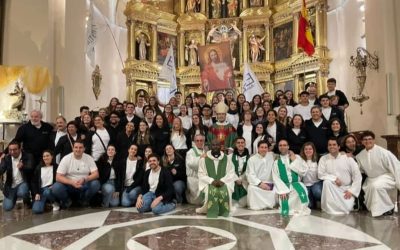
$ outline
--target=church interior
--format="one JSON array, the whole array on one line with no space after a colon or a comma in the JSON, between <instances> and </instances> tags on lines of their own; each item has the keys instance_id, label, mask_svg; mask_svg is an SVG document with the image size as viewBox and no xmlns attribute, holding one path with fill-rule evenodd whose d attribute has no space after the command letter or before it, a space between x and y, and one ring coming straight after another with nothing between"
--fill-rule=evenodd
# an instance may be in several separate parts
<instances>
[{"instance_id":1,"label":"church interior","mask_svg":"<svg viewBox=\"0 0 400 250\"><path fill-rule=\"evenodd\" d=\"M210 104L218 92L211 91L205 92L202 85L203 60L208 60L208 54L202 53L202 46L227 43L232 71L232 91L235 96L243 93L246 64L250 67L264 91L274 95L277 90L291 90L295 101L300 102L300 95L312 83L316 88L318 96L328 92L327 81L331 78L336 78L336 89L343 91L350 103L343 114L347 130L356 134L369 130L375 132L377 144L400 158L400 21L400 0L305 0L309 30L313 38L313 55L308 55L298 45L303 0L7 0L0 0L0 132L0 156L15 136L19 127L29 120L31 110L40 110L43 115L42 120L54 124L57 117L62 115L69 121L80 115L80 106L88 106L93 114L108 106L113 96L122 101L137 103L140 97L156 96L160 103L168 104L172 84L166 79L161 79L159 73L172 50L177 89L182 93L182 99L195 93L204 93ZM99 206L71 208L54 212L50 208L42 214L34 214L20 199L12 211L0 210L0 249L268 249L400 249L399 189L396 197L394 213L374 218L368 211L357 210L345 215L332 215L315 208L308 216L282 216L278 207L272 209L254 210L238 207L233 208L229 217L208 218L196 212L197 205L178 204L175 210L162 215L139 213L135 207L103 208Z\"/></svg>"}]
</instances>

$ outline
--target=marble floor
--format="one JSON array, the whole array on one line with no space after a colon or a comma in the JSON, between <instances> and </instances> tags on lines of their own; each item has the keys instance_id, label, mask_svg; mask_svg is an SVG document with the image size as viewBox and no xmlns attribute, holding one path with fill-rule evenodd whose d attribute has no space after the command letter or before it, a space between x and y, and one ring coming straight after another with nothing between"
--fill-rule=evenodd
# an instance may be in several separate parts
<instances>
[{"instance_id":1,"label":"marble floor","mask_svg":"<svg viewBox=\"0 0 400 250\"><path fill-rule=\"evenodd\" d=\"M345 216L331 216L316 210L309 216L297 216L286 218L282 218L277 210L252 211L243 209L237 209L230 218L207 219L205 216L197 215L193 206L180 206L172 213L161 216L155 216L151 214L138 214L135 208L123 209L73 209L54 213L50 212L40 215L33 215L30 210L20 207L11 212L0 212L0 249L74 249L144 249L173 250L188 249L192 250L203 249L285 249L395 249L400 249L400 223L399 214L377 218L373 218L365 212L355 213Z\"/></svg>"}]
</instances>

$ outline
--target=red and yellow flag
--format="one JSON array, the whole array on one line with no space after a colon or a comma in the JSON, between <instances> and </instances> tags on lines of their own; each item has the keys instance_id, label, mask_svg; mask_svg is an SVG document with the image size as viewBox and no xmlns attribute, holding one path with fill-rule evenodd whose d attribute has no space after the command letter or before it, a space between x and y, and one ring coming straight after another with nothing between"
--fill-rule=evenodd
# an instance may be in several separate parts
<instances>
[{"instance_id":1,"label":"red and yellow flag","mask_svg":"<svg viewBox=\"0 0 400 250\"><path fill-rule=\"evenodd\" d=\"M314 42L313 38L309 24L309 20L308 13L306 6L305 0L302 0L302 7L301 14L299 20L298 41L298 47L303 49L304 52L309 56L313 55L315 51L314 46Z\"/></svg>"}]
</instances>

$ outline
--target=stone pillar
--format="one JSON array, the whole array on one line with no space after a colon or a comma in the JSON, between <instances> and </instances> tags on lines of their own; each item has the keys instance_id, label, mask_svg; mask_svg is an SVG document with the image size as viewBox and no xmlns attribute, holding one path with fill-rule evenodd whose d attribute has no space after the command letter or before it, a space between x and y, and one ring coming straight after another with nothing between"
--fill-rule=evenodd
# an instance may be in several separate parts
<instances>
[{"instance_id":1,"label":"stone pillar","mask_svg":"<svg viewBox=\"0 0 400 250\"><path fill-rule=\"evenodd\" d=\"M184 31L179 31L178 34L178 41L179 46L178 51L178 67L184 67L185 65L184 50L185 52L185 40Z\"/></svg>"},{"instance_id":2,"label":"stone pillar","mask_svg":"<svg viewBox=\"0 0 400 250\"><path fill-rule=\"evenodd\" d=\"M151 61L153 62L157 62L157 56L158 51L157 46L158 48L157 41L158 37L157 36L157 26L154 24L152 24L151 27L151 49Z\"/></svg>"},{"instance_id":3,"label":"stone pillar","mask_svg":"<svg viewBox=\"0 0 400 250\"><path fill-rule=\"evenodd\" d=\"M249 61L248 59L249 59L248 42L248 36L247 32L248 28L247 25L243 25L242 42L242 48L243 54L242 52L243 59L243 63L245 63Z\"/></svg>"}]
</instances>

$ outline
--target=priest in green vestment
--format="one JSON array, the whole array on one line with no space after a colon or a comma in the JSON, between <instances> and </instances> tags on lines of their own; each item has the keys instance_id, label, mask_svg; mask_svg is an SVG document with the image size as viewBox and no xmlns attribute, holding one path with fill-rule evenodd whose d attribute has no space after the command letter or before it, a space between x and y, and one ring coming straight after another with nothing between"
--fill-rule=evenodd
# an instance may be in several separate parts
<instances>
[{"instance_id":1,"label":"priest in green vestment","mask_svg":"<svg viewBox=\"0 0 400 250\"><path fill-rule=\"evenodd\" d=\"M231 160L229 162L227 155L221 151L221 143L215 139L211 143L211 150L207 152L206 156L201 158L199 162L199 168L198 172L199 182L199 191L204 195L205 199L204 205L200 208L196 209L196 213L206 213L208 218L217 218L218 216L222 216L226 217L230 215L231 210L231 200L234 189L234 184L237 179Z\"/></svg>"}]
</instances>

